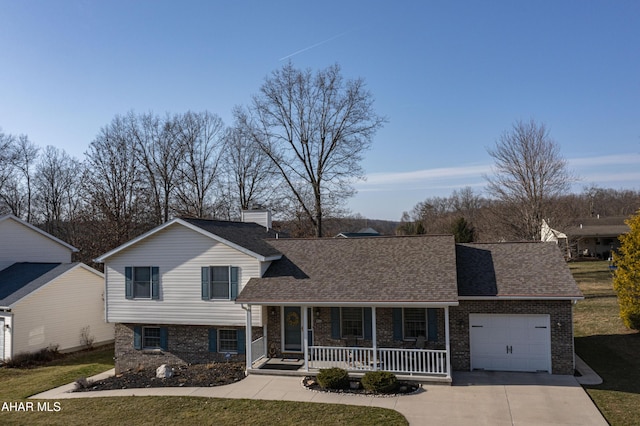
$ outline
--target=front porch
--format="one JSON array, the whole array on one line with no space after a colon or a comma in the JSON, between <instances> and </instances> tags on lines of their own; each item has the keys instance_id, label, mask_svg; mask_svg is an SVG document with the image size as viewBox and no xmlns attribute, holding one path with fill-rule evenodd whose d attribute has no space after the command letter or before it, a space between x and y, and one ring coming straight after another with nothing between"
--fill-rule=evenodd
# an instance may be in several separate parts
<instances>
[{"instance_id":1,"label":"front porch","mask_svg":"<svg viewBox=\"0 0 640 426\"><path fill-rule=\"evenodd\" d=\"M435 308L423 306L419 308L412 307L407 309L422 309L424 313L423 333L429 336L415 339L406 338L396 321L404 321L402 308L383 308L369 307L363 308L362 335L345 337L336 323L336 307L276 307L262 307L263 319L262 336L256 339L254 334L251 345L247 345L247 374L315 375L322 369L335 367L344 369L355 377L370 371L389 371L403 379L447 383L451 383L451 369L449 337L449 306ZM247 329L251 330L251 309L247 309ZM300 322L291 319L296 317L292 312L300 313ZM299 337L299 341L293 342L292 336ZM292 333L297 328L301 331ZM332 321L326 320L329 315Z\"/></svg>"}]
</instances>

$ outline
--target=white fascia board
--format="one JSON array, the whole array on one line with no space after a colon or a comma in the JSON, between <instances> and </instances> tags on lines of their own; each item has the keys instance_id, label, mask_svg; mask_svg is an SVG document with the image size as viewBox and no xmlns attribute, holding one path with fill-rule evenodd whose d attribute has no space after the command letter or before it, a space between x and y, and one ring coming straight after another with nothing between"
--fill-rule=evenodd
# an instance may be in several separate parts
<instances>
[{"instance_id":1,"label":"white fascia board","mask_svg":"<svg viewBox=\"0 0 640 426\"><path fill-rule=\"evenodd\" d=\"M585 296L460 296L458 299L462 301L467 300L481 301L488 300L549 300L583 300Z\"/></svg>"},{"instance_id":2,"label":"white fascia board","mask_svg":"<svg viewBox=\"0 0 640 426\"><path fill-rule=\"evenodd\" d=\"M123 250L134 245L140 241L176 223L177 223L203 235L213 239L237 250L243 253L255 258L260 261L269 261L281 259L281 255L272 256L266 257L253 252L245 248L220 237L201 228L185 221L179 218L176 218L147 232L112 250L93 260L96 262L103 263L106 259Z\"/></svg>"},{"instance_id":3,"label":"white fascia board","mask_svg":"<svg viewBox=\"0 0 640 426\"><path fill-rule=\"evenodd\" d=\"M319 302L307 301L303 302L287 301L252 302L245 302L236 302L237 304L263 306L269 306L273 305L282 306L302 306L325 307L407 307L432 307L439 308L447 306L457 306L460 304L456 301L446 302L342 302L338 301L330 302Z\"/></svg>"},{"instance_id":4,"label":"white fascia board","mask_svg":"<svg viewBox=\"0 0 640 426\"><path fill-rule=\"evenodd\" d=\"M0 217L0 222L5 221L3 220L11 219L19 223L40 234L65 247L69 249L73 252L79 252L79 249L57 238L50 234L27 222L11 214Z\"/></svg>"}]
</instances>

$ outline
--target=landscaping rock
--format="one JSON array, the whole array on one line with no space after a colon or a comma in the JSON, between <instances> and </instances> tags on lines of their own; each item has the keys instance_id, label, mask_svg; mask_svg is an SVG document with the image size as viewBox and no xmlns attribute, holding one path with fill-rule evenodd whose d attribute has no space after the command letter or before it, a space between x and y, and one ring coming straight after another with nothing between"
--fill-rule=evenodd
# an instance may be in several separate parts
<instances>
[{"instance_id":1,"label":"landscaping rock","mask_svg":"<svg viewBox=\"0 0 640 426\"><path fill-rule=\"evenodd\" d=\"M165 364L162 365L156 369L156 378L162 379L166 379L172 377L173 375L173 369L169 366Z\"/></svg>"}]
</instances>

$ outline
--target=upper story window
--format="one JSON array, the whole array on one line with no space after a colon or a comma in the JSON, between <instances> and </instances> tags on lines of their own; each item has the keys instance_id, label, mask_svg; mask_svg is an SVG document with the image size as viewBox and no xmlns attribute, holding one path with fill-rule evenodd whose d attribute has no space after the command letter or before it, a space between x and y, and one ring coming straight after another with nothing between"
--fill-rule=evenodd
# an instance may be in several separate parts
<instances>
[{"instance_id":1,"label":"upper story window","mask_svg":"<svg viewBox=\"0 0 640 426\"><path fill-rule=\"evenodd\" d=\"M201 281L202 297L203 300L235 300L238 292L238 268L231 266L209 266L207 267L202 267Z\"/></svg>"},{"instance_id":2,"label":"upper story window","mask_svg":"<svg viewBox=\"0 0 640 426\"><path fill-rule=\"evenodd\" d=\"M159 267L149 266L132 266L130 267L125 267L125 293L127 299L159 299Z\"/></svg>"}]
</instances>

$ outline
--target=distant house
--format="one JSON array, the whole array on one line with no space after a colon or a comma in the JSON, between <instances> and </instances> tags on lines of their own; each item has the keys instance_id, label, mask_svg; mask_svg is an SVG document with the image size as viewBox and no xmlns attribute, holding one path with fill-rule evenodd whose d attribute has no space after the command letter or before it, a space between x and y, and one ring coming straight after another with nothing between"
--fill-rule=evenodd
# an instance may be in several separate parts
<instances>
[{"instance_id":1,"label":"distant house","mask_svg":"<svg viewBox=\"0 0 640 426\"><path fill-rule=\"evenodd\" d=\"M566 258L576 259L581 257L586 258L596 258L605 259L609 258L612 252L620 247L619 236L629 232L629 228L624 221L629 218L624 216L602 217L598 216L578 219L561 232L553 229L543 220L541 236L542 241L556 242L564 254Z\"/></svg>"},{"instance_id":2,"label":"distant house","mask_svg":"<svg viewBox=\"0 0 640 426\"><path fill-rule=\"evenodd\" d=\"M53 345L61 351L70 351L81 348L91 339L95 345L114 340L113 327L104 321L103 274L79 262L71 263L71 256L77 249L32 225L12 215L0 216L0 314L0 360L9 359L20 353L31 353Z\"/></svg>"},{"instance_id":3,"label":"distant house","mask_svg":"<svg viewBox=\"0 0 640 426\"><path fill-rule=\"evenodd\" d=\"M363 228L356 232L342 232L336 235L335 238L350 238L373 237L380 236L382 235L373 228L367 227L369 228Z\"/></svg>"},{"instance_id":4,"label":"distant house","mask_svg":"<svg viewBox=\"0 0 640 426\"><path fill-rule=\"evenodd\" d=\"M337 366L355 373L381 369L417 378L451 382L451 371L477 369L519 371L544 371L556 374L572 374L574 370L573 336L571 322L573 301L583 298L556 247L546 243L455 244L453 236L421 236L358 238L295 239L283 238L271 229L267 216L251 215L252 223L179 218L166 223L96 259L105 263L107 319L116 325L116 371L169 364L199 363L228 360L245 360L248 373L288 371L283 374L312 374L322 368Z\"/></svg>"}]
</instances>

